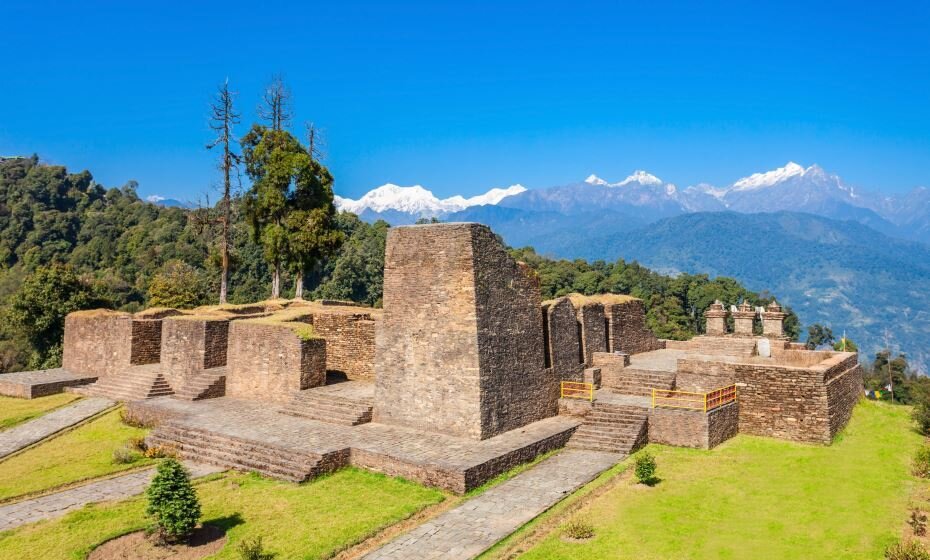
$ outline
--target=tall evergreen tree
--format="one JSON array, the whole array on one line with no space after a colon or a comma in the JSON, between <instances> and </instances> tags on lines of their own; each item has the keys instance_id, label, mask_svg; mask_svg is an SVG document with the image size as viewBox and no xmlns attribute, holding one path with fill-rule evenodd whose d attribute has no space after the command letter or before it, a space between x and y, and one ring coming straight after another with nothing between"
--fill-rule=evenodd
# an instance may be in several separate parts
<instances>
[{"instance_id":1,"label":"tall evergreen tree","mask_svg":"<svg viewBox=\"0 0 930 560\"><path fill-rule=\"evenodd\" d=\"M234 140L233 127L238 124L240 115L236 113L233 104L234 93L229 90L228 78L219 88L211 104L210 128L216 133L216 139L206 147L212 149L218 147L222 149L219 166L223 174L223 194L221 202L221 274L220 282L219 303L225 304L227 300L229 269L229 255L231 216L231 172L237 168L240 158L232 149L231 145Z\"/></svg>"}]
</instances>

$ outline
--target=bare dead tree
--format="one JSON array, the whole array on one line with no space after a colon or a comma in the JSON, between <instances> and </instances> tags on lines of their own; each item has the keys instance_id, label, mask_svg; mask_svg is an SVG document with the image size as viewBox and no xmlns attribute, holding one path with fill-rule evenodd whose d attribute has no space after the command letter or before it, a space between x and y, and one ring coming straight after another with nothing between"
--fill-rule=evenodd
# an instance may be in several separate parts
<instances>
[{"instance_id":1,"label":"bare dead tree","mask_svg":"<svg viewBox=\"0 0 930 560\"><path fill-rule=\"evenodd\" d=\"M222 226L221 245L222 270L221 275L219 300L220 304L226 303L228 288L230 228L231 220L231 172L239 167L240 156L233 151L232 146L234 140L233 129L235 125L239 124L239 114L235 112L233 102L235 95L229 88L228 78L219 88L211 104L210 127L216 133L216 137L212 143L207 145L207 149L221 148L219 167L223 175L222 215L219 220Z\"/></svg>"},{"instance_id":2,"label":"bare dead tree","mask_svg":"<svg viewBox=\"0 0 930 560\"><path fill-rule=\"evenodd\" d=\"M257 113L260 119L268 122L273 130L280 131L284 129L290 122L292 118L291 107L291 92L287 87L281 75L275 75L263 93L261 101L257 109Z\"/></svg>"}]
</instances>

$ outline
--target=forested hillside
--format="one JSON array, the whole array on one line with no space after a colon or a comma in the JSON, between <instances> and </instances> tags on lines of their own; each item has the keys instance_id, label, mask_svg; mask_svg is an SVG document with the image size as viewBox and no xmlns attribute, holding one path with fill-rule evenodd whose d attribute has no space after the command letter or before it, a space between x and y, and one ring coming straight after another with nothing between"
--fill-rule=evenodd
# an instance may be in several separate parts
<instances>
[{"instance_id":1,"label":"forested hillside","mask_svg":"<svg viewBox=\"0 0 930 560\"><path fill-rule=\"evenodd\" d=\"M161 207L139 199L133 184L109 189L95 183L89 172L69 173L64 167L44 165L36 158L0 161L0 353L0 371L56 366L59 362L63 316L73 310L101 306L134 311L152 304L188 306L217 302L219 288L220 266L218 208L189 210ZM514 251L515 256L535 267L540 275L544 298L576 291L589 294L604 292L630 293L646 300L649 324L660 337L687 338L702 330L701 313L716 298L732 304L745 297L757 305L770 301L771 295L753 293L729 278L710 279L705 275L662 276L635 263L546 259L528 248ZM380 306L386 222L366 223L344 211L336 216L336 224L345 239L335 256L318 264L303 280L311 296L350 300ZM244 303L269 297L271 276L260 245L253 239L242 211L242 198L234 197L232 206L229 302ZM294 276L284 270L282 296L294 296ZM788 320L792 334L799 332L795 315Z\"/></svg>"}]
</instances>

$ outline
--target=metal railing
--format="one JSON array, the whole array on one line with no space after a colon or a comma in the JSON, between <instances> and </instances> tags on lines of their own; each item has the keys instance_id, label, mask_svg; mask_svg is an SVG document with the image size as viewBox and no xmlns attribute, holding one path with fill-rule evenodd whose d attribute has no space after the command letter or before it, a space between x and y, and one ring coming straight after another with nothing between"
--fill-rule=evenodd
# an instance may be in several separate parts
<instances>
[{"instance_id":1,"label":"metal railing","mask_svg":"<svg viewBox=\"0 0 930 560\"><path fill-rule=\"evenodd\" d=\"M707 412L729 403L737 401L737 393L735 384L705 393L652 389L652 408L674 408Z\"/></svg>"},{"instance_id":2,"label":"metal railing","mask_svg":"<svg viewBox=\"0 0 930 560\"><path fill-rule=\"evenodd\" d=\"M594 398L594 386L592 383L563 381L561 384L561 397L587 400L593 402Z\"/></svg>"}]
</instances>

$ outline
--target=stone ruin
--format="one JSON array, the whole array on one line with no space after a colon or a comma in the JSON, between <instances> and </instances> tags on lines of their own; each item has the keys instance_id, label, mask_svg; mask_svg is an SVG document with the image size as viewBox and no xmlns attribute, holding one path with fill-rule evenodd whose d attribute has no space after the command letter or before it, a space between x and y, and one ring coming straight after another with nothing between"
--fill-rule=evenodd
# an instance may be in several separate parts
<instances>
[{"instance_id":1,"label":"stone ruin","mask_svg":"<svg viewBox=\"0 0 930 560\"><path fill-rule=\"evenodd\" d=\"M861 371L854 353L807 351L783 338L784 313L775 301L760 312L745 303L732 310L733 333L727 332L728 311L717 301L706 311L707 334L688 341L659 340L646 328L643 302L625 295L569 295L542 302L535 272L511 258L488 227L471 223L399 227L389 230L385 261L383 311L340 302L271 301L241 306L210 306L188 311L160 309L134 314L101 310L73 313L67 317L63 369L0 376L0 392L29 398L65 389L127 401L131 415L155 428L148 439L185 457L298 481L351 464L462 492L544 452L564 446L628 454L648 441L710 449L738 432L827 444L847 422L861 389ZM657 406L655 397L684 392L710 394L722 388L734 391L736 398L703 410ZM753 334L760 319L762 336Z\"/></svg>"}]
</instances>

